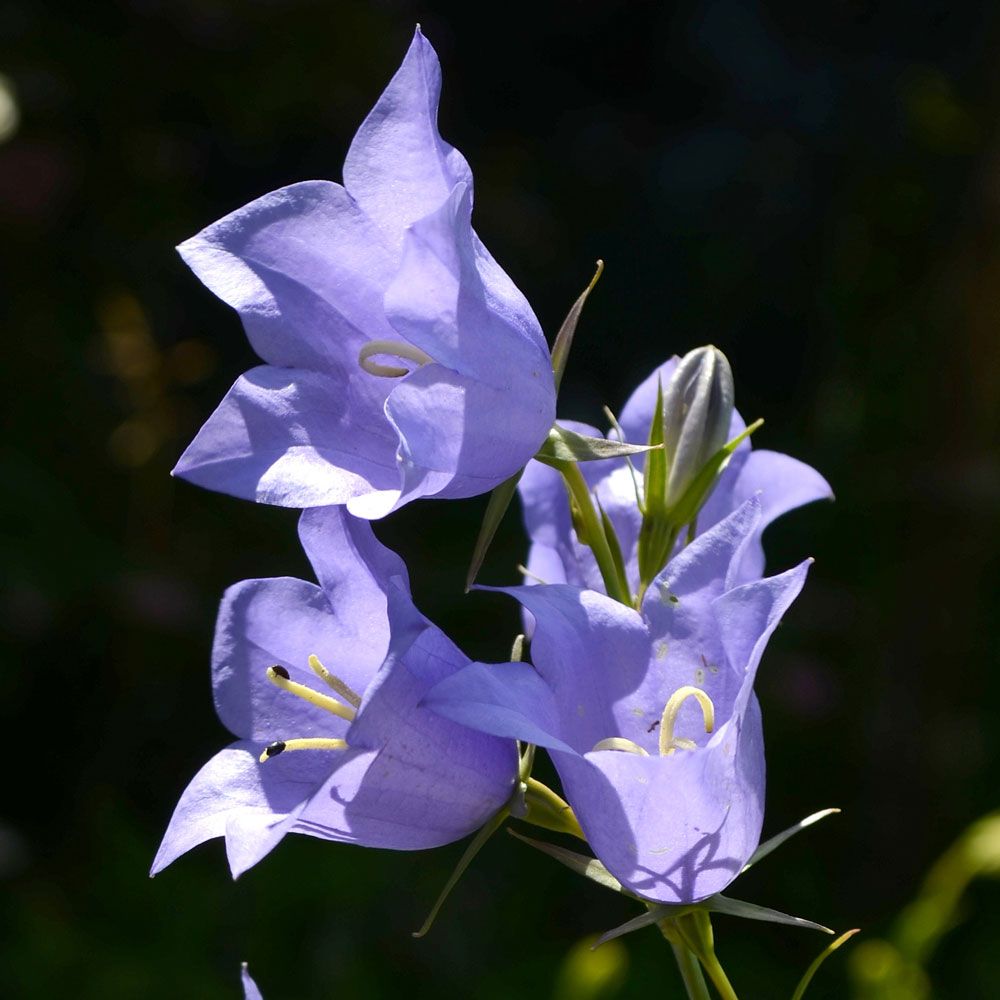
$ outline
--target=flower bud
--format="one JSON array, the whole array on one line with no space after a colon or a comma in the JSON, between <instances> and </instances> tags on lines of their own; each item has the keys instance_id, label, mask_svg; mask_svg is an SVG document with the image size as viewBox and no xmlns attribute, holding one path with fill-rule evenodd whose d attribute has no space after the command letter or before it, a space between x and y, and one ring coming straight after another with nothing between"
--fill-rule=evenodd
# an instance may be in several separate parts
<instances>
[{"instance_id":1,"label":"flower bud","mask_svg":"<svg viewBox=\"0 0 1000 1000\"><path fill-rule=\"evenodd\" d=\"M734 386L731 368L725 354L710 345L689 352L680 362L664 392L663 399L664 445L668 470L665 504L668 511L676 505L709 461L727 442L734 405Z\"/></svg>"}]
</instances>

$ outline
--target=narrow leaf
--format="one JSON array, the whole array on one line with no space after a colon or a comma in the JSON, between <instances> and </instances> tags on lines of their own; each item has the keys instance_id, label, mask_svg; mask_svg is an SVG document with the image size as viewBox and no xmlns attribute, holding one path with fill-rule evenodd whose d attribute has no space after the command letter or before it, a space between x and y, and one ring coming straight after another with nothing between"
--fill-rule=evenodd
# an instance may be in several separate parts
<instances>
[{"instance_id":1,"label":"narrow leaf","mask_svg":"<svg viewBox=\"0 0 1000 1000\"><path fill-rule=\"evenodd\" d=\"M411 935L415 938L421 938L429 932L440 910L450 893L472 861L492 835L502 824L506 820L508 813L506 809L501 809L491 820L479 830L464 852L442 890L420 929Z\"/></svg>"},{"instance_id":2,"label":"narrow leaf","mask_svg":"<svg viewBox=\"0 0 1000 1000\"><path fill-rule=\"evenodd\" d=\"M600 861L547 842L528 837L508 827L508 833L560 862L573 871L606 888L619 893L628 894L622 885L607 869Z\"/></svg>"},{"instance_id":3,"label":"narrow leaf","mask_svg":"<svg viewBox=\"0 0 1000 1000\"><path fill-rule=\"evenodd\" d=\"M743 868L744 872L758 862L771 853L782 844L793 836L810 826L827 817L841 812L840 808L828 808L812 814L793 826L772 837L759 846Z\"/></svg>"},{"instance_id":4,"label":"narrow leaf","mask_svg":"<svg viewBox=\"0 0 1000 1000\"><path fill-rule=\"evenodd\" d=\"M853 929L844 933L831 943L810 965L790 1000L801 1000L806 990L818 969L827 958L853 936L858 933L860 929Z\"/></svg>"},{"instance_id":5,"label":"narrow leaf","mask_svg":"<svg viewBox=\"0 0 1000 1000\"><path fill-rule=\"evenodd\" d=\"M554 424L545 442L534 457L548 464L555 462L578 462L611 459L650 451L652 447L645 445L636 445L580 434Z\"/></svg>"},{"instance_id":6,"label":"narrow leaf","mask_svg":"<svg viewBox=\"0 0 1000 1000\"><path fill-rule=\"evenodd\" d=\"M567 363L577 324L586 301L602 274L604 267L604 261L599 259L596 263L596 271L590 283L571 308L559 330L552 351L552 363L556 390L558 392Z\"/></svg>"},{"instance_id":7,"label":"narrow leaf","mask_svg":"<svg viewBox=\"0 0 1000 1000\"><path fill-rule=\"evenodd\" d=\"M491 543L506 511L510 504L516 491L518 483L523 473L523 469L494 489L491 493L475 545L469 570L466 579L466 594L470 590L475 581Z\"/></svg>"},{"instance_id":8,"label":"narrow leaf","mask_svg":"<svg viewBox=\"0 0 1000 1000\"><path fill-rule=\"evenodd\" d=\"M715 894L702 904L703 908L710 911L747 919L776 923L816 930L829 934L834 933L831 929L809 920L788 915L778 911Z\"/></svg>"}]
</instances>

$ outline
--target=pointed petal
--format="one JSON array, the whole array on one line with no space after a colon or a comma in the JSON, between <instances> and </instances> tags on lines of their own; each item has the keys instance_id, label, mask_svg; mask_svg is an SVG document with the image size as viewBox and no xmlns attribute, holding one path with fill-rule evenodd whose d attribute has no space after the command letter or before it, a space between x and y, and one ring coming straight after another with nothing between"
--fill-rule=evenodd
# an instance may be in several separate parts
<instances>
[{"instance_id":1,"label":"pointed petal","mask_svg":"<svg viewBox=\"0 0 1000 1000\"><path fill-rule=\"evenodd\" d=\"M344 737L349 723L280 689L267 679L267 667L281 664L292 680L320 690L323 686L308 665L309 656L315 654L328 669L362 697L383 662L389 645L389 627L383 606L363 609L361 621L349 617L354 602L348 602L343 609L332 605L328 596L320 587L290 578L243 581L226 590L220 607L212 656L213 686L217 711L226 728L244 738L265 742L293 737Z\"/></svg>"},{"instance_id":2,"label":"pointed petal","mask_svg":"<svg viewBox=\"0 0 1000 1000\"><path fill-rule=\"evenodd\" d=\"M539 674L552 690L560 715L559 737L579 753L586 753L600 740L612 735L632 735L618 732L614 712L615 706L638 688L648 668L649 639L645 624L637 612L601 594L563 585L501 588L518 600L536 621L532 644L532 658Z\"/></svg>"},{"instance_id":3,"label":"pointed petal","mask_svg":"<svg viewBox=\"0 0 1000 1000\"><path fill-rule=\"evenodd\" d=\"M244 1000L263 1000L261 992L252 978L249 973L247 963L243 963L241 971L241 982L244 992Z\"/></svg>"},{"instance_id":4,"label":"pointed petal","mask_svg":"<svg viewBox=\"0 0 1000 1000\"><path fill-rule=\"evenodd\" d=\"M473 496L490 491L523 467L540 445L550 425L549 399L529 391L516 397L506 390L498 390L437 364L427 364L404 379L389 395L385 409L399 436L405 476L403 500L432 495L452 499Z\"/></svg>"},{"instance_id":5,"label":"pointed petal","mask_svg":"<svg viewBox=\"0 0 1000 1000\"><path fill-rule=\"evenodd\" d=\"M300 369L260 366L241 376L183 454L173 473L198 485L245 499L291 507L306 507L337 504L381 490L398 492L400 477L396 464L397 436L381 414L381 394L357 395L354 381L346 387L331 377ZM383 380L369 379L366 386Z\"/></svg>"},{"instance_id":6,"label":"pointed petal","mask_svg":"<svg viewBox=\"0 0 1000 1000\"><path fill-rule=\"evenodd\" d=\"M473 663L442 681L429 691L422 704L443 717L479 731L551 748L573 752L560 737L560 715L550 688L529 663L492 664Z\"/></svg>"},{"instance_id":7,"label":"pointed petal","mask_svg":"<svg viewBox=\"0 0 1000 1000\"><path fill-rule=\"evenodd\" d=\"M834 498L829 484L815 469L785 454L766 450L756 450L748 454L731 486L729 503L733 507L748 497L759 494L762 512L753 543L745 550L740 565L735 571L735 578L739 583L758 578L764 573L764 555L761 537L765 528L779 517L796 508L815 501Z\"/></svg>"},{"instance_id":8,"label":"pointed petal","mask_svg":"<svg viewBox=\"0 0 1000 1000\"><path fill-rule=\"evenodd\" d=\"M182 794L152 865L151 874L155 875L182 854L208 839L225 836L234 878L272 849L281 837L271 838L264 832L268 826L279 823L298 808L323 781L329 772L328 761L319 754L300 754L308 760L289 760L279 756L262 765L258 761L261 743L237 742L215 755L197 774ZM254 830L231 824L235 818L255 817L260 823Z\"/></svg>"},{"instance_id":9,"label":"pointed petal","mask_svg":"<svg viewBox=\"0 0 1000 1000\"><path fill-rule=\"evenodd\" d=\"M344 171L345 186L364 210L381 228L391 246L399 247L405 228L442 204L457 183L472 184L471 171L463 156L441 138L436 125L441 84L441 71L435 52L418 28L403 62L356 134L345 160Z\"/></svg>"},{"instance_id":10,"label":"pointed petal","mask_svg":"<svg viewBox=\"0 0 1000 1000\"><path fill-rule=\"evenodd\" d=\"M339 184L311 180L274 191L224 217L178 247L179 253L207 287L239 312L255 352L270 364L361 376L356 360L359 349L367 340L394 336L383 311L383 292L393 273L394 262L380 232Z\"/></svg>"},{"instance_id":11,"label":"pointed petal","mask_svg":"<svg viewBox=\"0 0 1000 1000\"><path fill-rule=\"evenodd\" d=\"M323 507L304 511L299 521L299 538L321 585L327 594L337 616L345 622L356 622L360 633L365 634L385 616L386 594L390 581L396 580L405 590L409 588L407 569L402 559L378 541L369 523L351 516L341 507Z\"/></svg>"},{"instance_id":12,"label":"pointed petal","mask_svg":"<svg viewBox=\"0 0 1000 1000\"><path fill-rule=\"evenodd\" d=\"M554 418L555 390L549 355L539 324L523 296L513 301L507 286L514 287L491 258L484 272L480 267L481 244L474 237L471 225L471 190L460 183L439 208L407 228L400 268L385 293L385 311L395 329L441 364L494 387L514 394L518 406L524 405L521 396L546 397L549 426ZM502 277L500 294L490 287Z\"/></svg>"}]
</instances>

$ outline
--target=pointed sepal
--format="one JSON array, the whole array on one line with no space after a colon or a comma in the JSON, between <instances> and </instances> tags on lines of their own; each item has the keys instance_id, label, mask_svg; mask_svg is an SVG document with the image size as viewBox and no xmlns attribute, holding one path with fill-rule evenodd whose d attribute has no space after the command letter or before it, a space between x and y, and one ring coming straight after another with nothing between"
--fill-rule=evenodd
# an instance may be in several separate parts
<instances>
[{"instance_id":1,"label":"pointed sepal","mask_svg":"<svg viewBox=\"0 0 1000 1000\"><path fill-rule=\"evenodd\" d=\"M800 832L827 817L841 812L840 808L828 808L814 813L759 845L757 849L744 866L744 872L767 856L789 839Z\"/></svg>"},{"instance_id":2,"label":"pointed sepal","mask_svg":"<svg viewBox=\"0 0 1000 1000\"><path fill-rule=\"evenodd\" d=\"M466 594L471 589L481 568L486 555L501 522L517 490L518 484L523 473L523 469L502 483L491 492L483 520L474 548L465 584Z\"/></svg>"},{"instance_id":3,"label":"pointed sepal","mask_svg":"<svg viewBox=\"0 0 1000 1000\"><path fill-rule=\"evenodd\" d=\"M651 451L650 445L637 445L580 434L555 424L550 431L548 437L534 457L539 461L551 465L561 462L576 462L597 461L623 457Z\"/></svg>"},{"instance_id":4,"label":"pointed sepal","mask_svg":"<svg viewBox=\"0 0 1000 1000\"><path fill-rule=\"evenodd\" d=\"M828 945L826 949L811 963L792 996L790 1000L801 1000L816 973L825 960L851 938L861 930L859 929L851 929L838 937Z\"/></svg>"},{"instance_id":5,"label":"pointed sepal","mask_svg":"<svg viewBox=\"0 0 1000 1000\"><path fill-rule=\"evenodd\" d=\"M570 309L557 334L552 350L552 364L556 391L558 392L566 366L578 322L584 306L590 294L603 272L604 266L603 260L597 260L595 274L586 288Z\"/></svg>"},{"instance_id":6,"label":"pointed sepal","mask_svg":"<svg viewBox=\"0 0 1000 1000\"><path fill-rule=\"evenodd\" d=\"M624 895L632 896L599 860L564 848L560 846L528 837L509 827L507 832L518 839L557 860L571 870L603 887Z\"/></svg>"}]
</instances>

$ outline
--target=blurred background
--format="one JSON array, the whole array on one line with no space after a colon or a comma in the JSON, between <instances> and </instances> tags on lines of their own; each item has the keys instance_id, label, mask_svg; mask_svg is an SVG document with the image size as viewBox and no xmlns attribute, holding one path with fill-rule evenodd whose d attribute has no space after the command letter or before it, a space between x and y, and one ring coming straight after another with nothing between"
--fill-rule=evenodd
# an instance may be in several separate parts
<instances>
[{"instance_id":1,"label":"blurred background","mask_svg":"<svg viewBox=\"0 0 1000 1000\"><path fill-rule=\"evenodd\" d=\"M217 600L226 585L248 576L309 575L295 536L296 513L237 501L170 479L169 468L236 376L255 362L235 316L188 273L172 247L214 219L273 188L308 177L337 179L352 134L396 67L419 20L444 63L441 128L476 171L478 232L532 302L550 338L601 256L608 266L582 320L561 403L562 415L596 422L664 357L713 341L731 357L742 414L767 419L754 441L811 462L833 483L838 501L794 512L768 532L770 567L781 570L809 553L817 558L807 588L773 641L759 679L769 750L768 834L825 805L844 808L742 879L733 895L862 934L823 968L811 997L992 997L1000 971L1000 885L971 877L1000 868L997 824L977 827L920 888L935 862L976 818L1000 807L997 651L1000 350L1000 14L994 4L849 0L811 4L718 0L482 6L401 0L140 0L86 4L0 0L0 211L5 435L0 450L3 795L0 799L0 982L8 997L237 997L239 961L246 959L268 999L340 996L612 997L681 996L668 948L651 929L589 959L577 942L634 916L634 908L502 835L489 844L424 941L411 939L462 848L413 857L293 838L234 885L218 841L198 849L151 882L145 874L177 797L197 768L230 738L212 712L207 665ZM512 601L462 593L463 575L485 501L412 505L376 528L408 560L418 603L474 657L504 659L517 623ZM743 997L785 997L823 942L817 934L717 918L718 952ZM481 579L511 583L526 548L515 512L507 519Z\"/></svg>"}]
</instances>

